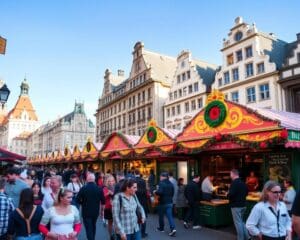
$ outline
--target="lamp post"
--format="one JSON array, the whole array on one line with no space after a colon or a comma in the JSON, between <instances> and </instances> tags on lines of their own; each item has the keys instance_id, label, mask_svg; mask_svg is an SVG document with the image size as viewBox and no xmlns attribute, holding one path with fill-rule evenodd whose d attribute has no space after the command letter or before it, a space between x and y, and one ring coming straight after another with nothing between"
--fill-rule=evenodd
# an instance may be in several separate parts
<instances>
[{"instance_id":1,"label":"lamp post","mask_svg":"<svg viewBox=\"0 0 300 240\"><path fill-rule=\"evenodd\" d=\"M10 92L10 91L5 83L0 89L0 102L2 105L2 109L4 108L4 104L7 102Z\"/></svg>"}]
</instances>

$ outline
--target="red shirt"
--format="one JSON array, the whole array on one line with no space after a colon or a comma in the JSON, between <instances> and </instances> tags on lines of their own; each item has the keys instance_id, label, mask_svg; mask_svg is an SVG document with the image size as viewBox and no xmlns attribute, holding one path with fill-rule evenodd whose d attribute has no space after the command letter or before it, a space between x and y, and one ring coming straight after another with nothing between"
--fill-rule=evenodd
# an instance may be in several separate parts
<instances>
[{"instance_id":1,"label":"red shirt","mask_svg":"<svg viewBox=\"0 0 300 240\"><path fill-rule=\"evenodd\" d=\"M112 196L109 192L109 190L106 186L105 188L104 186L103 191L105 199L105 209L112 209L112 202L113 194Z\"/></svg>"}]
</instances>

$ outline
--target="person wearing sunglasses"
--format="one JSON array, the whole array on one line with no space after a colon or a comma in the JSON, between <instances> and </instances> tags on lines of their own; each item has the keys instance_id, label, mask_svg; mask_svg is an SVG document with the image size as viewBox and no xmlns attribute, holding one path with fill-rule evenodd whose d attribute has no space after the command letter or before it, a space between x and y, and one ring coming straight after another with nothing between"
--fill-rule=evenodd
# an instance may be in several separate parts
<instances>
[{"instance_id":1,"label":"person wearing sunglasses","mask_svg":"<svg viewBox=\"0 0 300 240\"><path fill-rule=\"evenodd\" d=\"M282 192L279 183L272 181L268 181L264 186L260 201L255 205L250 214L246 222L246 227L251 235L255 238L261 240L291 240L291 230L292 232L291 223L291 219L289 215L288 211L284 202L279 201Z\"/></svg>"}]
</instances>

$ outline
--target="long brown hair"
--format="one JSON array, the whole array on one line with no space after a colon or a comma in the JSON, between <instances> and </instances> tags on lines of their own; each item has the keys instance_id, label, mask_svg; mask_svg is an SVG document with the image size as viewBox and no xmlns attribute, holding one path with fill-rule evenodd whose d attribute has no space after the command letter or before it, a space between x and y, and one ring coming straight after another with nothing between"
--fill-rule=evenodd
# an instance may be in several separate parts
<instances>
[{"instance_id":1,"label":"long brown hair","mask_svg":"<svg viewBox=\"0 0 300 240\"><path fill-rule=\"evenodd\" d=\"M268 197L268 192L272 190L271 189L277 186L281 187L279 183L275 181L270 181L272 180L268 181L267 181L264 186L262 192L262 194L260 198L260 201L267 202L269 200Z\"/></svg>"},{"instance_id":2,"label":"long brown hair","mask_svg":"<svg viewBox=\"0 0 300 240\"><path fill-rule=\"evenodd\" d=\"M34 201L34 196L33 192L31 188L25 188L27 189L23 189L20 195L19 208L24 215L25 218L29 218L33 209Z\"/></svg>"}]
</instances>

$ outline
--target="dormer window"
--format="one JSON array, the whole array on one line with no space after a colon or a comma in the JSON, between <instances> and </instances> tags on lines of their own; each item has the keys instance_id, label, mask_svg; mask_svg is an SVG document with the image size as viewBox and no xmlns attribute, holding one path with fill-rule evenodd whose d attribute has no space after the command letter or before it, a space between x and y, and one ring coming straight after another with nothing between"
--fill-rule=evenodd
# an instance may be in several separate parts
<instances>
[{"instance_id":1,"label":"dormer window","mask_svg":"<svg viewBox=\"0 0 300 240\"><path fill-rule=\"evenodd\" d=\"M239 31L239 32L236 33L234 37L235 41L240 41L242 39L243 35L243 33Z\"/></svg>"}]
</instances>

